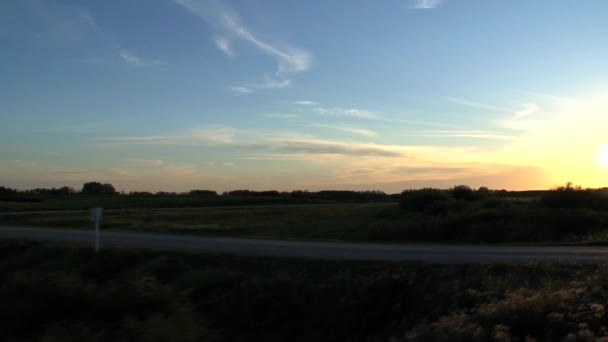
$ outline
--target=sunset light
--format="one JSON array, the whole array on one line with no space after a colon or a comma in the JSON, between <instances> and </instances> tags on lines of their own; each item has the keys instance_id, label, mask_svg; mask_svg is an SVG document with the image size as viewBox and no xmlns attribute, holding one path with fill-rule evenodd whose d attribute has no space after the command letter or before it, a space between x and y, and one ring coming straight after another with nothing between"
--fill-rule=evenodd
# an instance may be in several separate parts
<instances>
[{"instance_id":1,"label":"sunset light","mask_svg":"<svg viewBox=\"0 0 608 342\"><path fill-rule=\"evenodd\" d=\"M608 144L603 144L598 147L597 155L597 159L600 165L604 168L608 168Z\"/></svg>"},{"instance_id":2,"label":"sunset light","mask_svg":"<svg viewBox=\"0 0 608 342\"><path fill-rule=\"evenodd\" d=\"M608 341L608 0L100 0L0 0L0 318L0 341L316 341Z\"/></svg>"},{"instance_id":3,"label":"sunset light","mask_svg":"<svg viewBox=\"0 0 608 342\"><path fill-rule=\"evenodd\" d=\"M271 2L196 0L158 0L142 8L111 1L10 1L0 7L0 32L5 32L0 68L0 174L2 182L21 189L60 186L79 187L90 179L107 181L124 191L187 191L195 188L277 190L340 188L352 190L376 189L393 193L407 188L448 187L458 184L515 190L546 189L573 180L584 186L602 186L608 161L606 137L608 92L597 70L606 70L608 51L604 36L606 3L599 1L581 7L569 1L465 2L451 0L335 3Z\"/></svg>"}]
</instances>

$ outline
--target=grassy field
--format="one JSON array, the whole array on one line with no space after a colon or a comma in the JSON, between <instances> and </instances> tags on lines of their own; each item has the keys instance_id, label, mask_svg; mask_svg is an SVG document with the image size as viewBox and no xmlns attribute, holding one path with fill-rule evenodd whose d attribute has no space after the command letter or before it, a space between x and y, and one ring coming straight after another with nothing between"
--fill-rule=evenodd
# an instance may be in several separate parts
<instances>
[{"instance_id":1,"label":"grassy field","mask_svg":"<svg viewBox=\"0 0 608 342\"><path fill-rule=\"evenodd\" d=\"M112 195L85 195L80 194L67 196L39 196L16 200L0 200L0 212L54 210L70 210L87 209L93 207L101 207L109 209L176 208L212 207L225 206L238 206L286 204L306 204L327 203L332 202L315 199L299 198L271 197L225 196L212 196L172 195L142 196L132 195L128 196Z\"/></svg>"},{"instance_id":2,"label":"grassy field","mask_svg":"<svg viewBox=\"0 0 608 342\"><path fill-rule=\"evenodd\" d=\"M147 209L113 210L105 211L103 219L103 229L115 230L162 232L222 235L235 236L252 236L284 238L353 240L368 240L368 223L384 211L399 211L395 203L379 203L374 204L338 204L315 206L288 206L208 208L174 210L170 209ZM0 216L0 224L8 224L34 226L66 227L87 229L90 225L88 212L81 213L51 213L8 216Z\"/></svg>"},{"instance_id":3,"label":"grassy field","mask_svg":"<svg viewBox=\"0 0 608 342\"><path fill-rule=\"evenodd\" d=\"M10 341L384 341L463 341L557 340L588 341L608 335L608 318L605 307L608 296L608 269L605 265L575 264L480 265L445 266L402 262L362 262L264 258L248 258L156 252L141 250L107 249L95 256L90 249L74 245L0 240L0 338Z\"/></svg>"},{"instance_id":4,"label":"grassy field","mask_svg":"<svg viewBox=\"0 0 608 342\"><path fill-rule=\"evenodd\" d=\"M569 185L549 191L517 193L485 190L474 190L464 185L449 190L427 189L403 192L398 202L390 202L392 197L381 196L382 201L373 203L352 203L306 204L305 201L325 201L317 193L315 198L270 197L208 196L95 196L77 195L53 197L41 204L55 209L64 208L74 209L101 206L106 208L102 229L111 230L159 232L302 239L401 242L514 243L608 243L608 189L582 189ZM90 229L88 212L64 212L56 211L37 213L31 211L35 203L19 203L22 215L9 215L0 212L0 224L15 225L64 227L80 229ZM336 200L352 200L371 193L336 193L345 197L337 197L335 192L328 192ZM197 208L188 208L196 200L199 205L206 201L212 204ZM290 201L302 201L296 205Z\"/></svg>"},{"instance_id":5,"label":"grassy field","mask_svg":"<svg viewBox=\"0 0 608 342\"><path fill-rule=\"evenodd\" d=\"M608 239L608 211L585 208L549 208L531 199L504 198L477 202L453 201L444 203L441 208L430 211L405 210L396 203L341 204L302 206L266 206L183 209L131 209L105 210L102 229L109 230L158 232L235 236L245 236L323 240L378 241L389 242L456 242L479 243L605 243ZM0 215L0 224L13 225L61 227L90 229L88 211L78 213L50 213L19 215Z\"/></svg>"}]
</instances>

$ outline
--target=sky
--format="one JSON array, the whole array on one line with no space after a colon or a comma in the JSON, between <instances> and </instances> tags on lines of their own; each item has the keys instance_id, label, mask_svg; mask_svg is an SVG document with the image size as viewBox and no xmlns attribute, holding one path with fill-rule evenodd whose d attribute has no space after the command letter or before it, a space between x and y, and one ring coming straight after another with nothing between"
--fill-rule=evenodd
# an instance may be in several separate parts
<instances>
[{"instance_id":1,"label":"sky","mask_svg":"<svg viewBox=\"0 0 608 342\"><path fill-rule=\"evenodd\" d=\"M459 184L513 190L546 189L569 182L587 187L608 186L608 37L608 1L530 0L493 1L481 0L360 0L308 1L132 0L128 1L28 0L0 2L0 185L24 189L68 185L79 189L85 181L111 182L119 190L168 191L254 189L301 190L337 189L397 191L423 187L447 188Z\"/></svg>"}]
</instances>

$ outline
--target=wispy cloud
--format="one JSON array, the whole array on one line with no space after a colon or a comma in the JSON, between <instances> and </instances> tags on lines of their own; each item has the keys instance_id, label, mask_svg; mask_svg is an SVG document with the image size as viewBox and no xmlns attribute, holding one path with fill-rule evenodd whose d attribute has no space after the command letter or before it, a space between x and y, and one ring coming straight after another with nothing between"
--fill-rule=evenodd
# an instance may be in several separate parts
<instances>
[{"instance_id":1,"label":"wispy cloud","mask_svg":"<svg viewBox=\"0 0 608 342\"><path fill-rule=\"evenodd\" d=\"M397 173L419 174L423 174L428 177L429 174L447 174L451 176L457 174L470 172L471 170L475 169L474 167L458 166L456 167L452 166L448 166L437 165L433 166L415 167L410 166L398 167L391 170L392 172Z\"/></svg>"},{"instance_id":2,"label":"wispy cloud","mask_svg":"<svg viewBox=\"0 0 608 342\"><path fill-rule=\"evenodd\" d=\"M222 127L210 126L173 135L110 137L93 140L100 144L120 147L124 145L137 144L144 144L174 146L195 146L208 147L212 145L230 147L234 158L259 158L276 159L277 155L280 159L305 160L313 162L332 161L340 160L346 163L360 164L361 160L357 161L352 157L369 157L377 158L370 165L381 165L390 159L392 163L405 163L410 166L426 166L429 162L440 160L447 162L453 160L477 158L474 149L457 147L442 147L411 145L393 145L370 142L359 142L348 139L325 139L310 135L305 135L292 132L245 130L241 130L229 127ZM332 127L328 125L328 128L339 129L372 138L375 132L359 128L345 127Z\"/></svg>"},{"instance_id":3,"label":"wispy cloud","mask_svg":"<svg viewBox=\"0 0 608 342\"><path fill-rule=\"evenodd\" d=\"M302 140L293 139L284 141L282 143L278 148L279 151L287 153L296 153L311 154L324 155L328 154L333 155L360 156L371 156L394 157L402 156L401 152L382 145L372 144L360 144L344 142L330 141L318 139L312 139Z\"/></svg>"},{"instance_id":4,"label":"wispy cloud","mask_svg":"<svg viewBox=\"0 0 608 342\"><path fill-rule=\"evenodd\" d=\"M151 67L165 65L166 63L162 61L153 59L143 59L133 52L125 50L122 50L117 53L123 61L127 64L131 66L138 67Z\"/></svg>"},{"instance_id":5,"label":"wispy cloud","mask_svg":"<svg viewBox=\"0 0 608 342\"><path fill-rule=\"evenodd\" d=\"M306 50L285 45L272 44L256 35L247 27L242 23L240 17L235 12L219 2L213 1L173 0L178 4L211 25L222 31L225 41L221 44L225 47L229 46L229 37L235 39L240 39L249 43L264 53L275 58L277 61L279 73L295 73L304 71L310 68L312 64L312 54ZM225 54L226 50L216 43Z\"/></svg>"},{"instance_id":6,"label":"wispy cloud","mask_svg":"<svg viewBox=\"0 0 608 342\"><path fill-rule=\"evenodd\" d=\"M243 86L229 86L228 89L238 95L242 95L252 93L253 91L253 89Z\"/></svg>"},{"instance_id":7,"label":"wispy cloud","mask_svg":"<svg viewBox=\"0 0 608 342\"><path fill-rule=\"evenodd\" d=\"M224 53L229 57L233 58L235 57L235 53L233 51L231 47L231 44L228 38L224 37L216 36L213 39L213 40L219 50L220 50Z\"/></svg>"},{"instance_id":8,"label":"wispy cloud","mask_svg":"<svg viewBox=\"0 0 608 342\"><path fill-rule=\"evenodd\" d=\"M548 101L565 106L571 105L577 102L577 98L567 97L562 95L548 94L543 92L531 91L518 91L516 92L526 96L530 98L530 96L542 101Z\"/></svg>"},{"instance_id":9,"label":"wispy cloud","mask_svg":"<svg viewBox=\"0 0 608 342\"><path fill-rule=\"evenodd\" d=\"M118 136L95 139L95 141L104 143L133 144L168 145L187 146L205 144L233 144L237 142L236 135L238 131L230 127L218 126L210 126L199 129L191 130L182 134L168 135L129 136Z\"/></svg>"},{"instance_id":10,"label":"wispy cloud","mask_svg":"<svg viewBox=\"0 0 608 342\"><path fill-rule=\"evenodd\" d=\"M372 120L394 124L401 124L413 126L419 126L442 127L446 128L450 127L454 127L453 125L440 123L415 120L410 120L392 117L386 117L375 111L366 109L356 108L331 107L321 106L318 102L308 101L296 101L295 104L299 106L296 110L301 113L313 113L319 115L331 117L348 117L358 119Z\"/></svg>"},{"instance_id":11,"label":"wispy cloud","mask_svg":"<svg viewBox=\"0 0 608 342\"><path fill-rule=\"evenodd\" d=\"M422 137L443 138L466 138L479 139L502 140L517 140L518 136L514 135L510 135L499 131L477 130L419 130L415 131L407 132L406 136L418 136Z\"/></svg>"},{"instance_id":12,"label":"wispy cloud","mask_svg":"<svg viewBox=\"0 0 608 342\"><path fill-rule=\"evenodd\" d=\"M251 93L258 90L281 89L290 87L292 83L287 79L274 79L267 75L264 75L264 81L257 83L247 83L242 85L234 86L229 87L229 89L239 95Z\"/></svg>"},{"instance_id":13,"label":"wispy cloud","mask_svg":"<svg viewBox=\"0 0 608 342\"><path fill-rule=\"evenodd\" d=\"M128 158L130 159L126 159L127 162L133 165L140 166L150 167L153 166L160 166L164 164L164 160L152 159Z\"/></svg>"},{"instance_id":14,"label":"wispy cloud","mask_svg":"<svg viewBox=\"0 0 608 342\"><path fill-rule=\"evenodd\" d=\"M56 49L70 48L74 46L82 46L92 40L103 44L111 43L114 39L113 35L107 30L97 25L90 12L84 7L61 4L54 2L39 0L32 0L28 1L2 2L0 10L0 37L7 33L21 38L27 42L35 42L36 46L52 47Z\"/></svg>"},{"instance_id":15,"label":"wispy cloud","mask_svg":"<svg viewBox=\"0 0 608 342\"><path fill-rule=\"evenodd\" d=\"M251 84L250 86L255 89L280 89L289 87L292 84L290 80L286 79L278 80L280 79L274 79L268 76L269 75L264 75L264 79L262 82L258 83Z\"/></svg>"},{"instance_id":16,"label":"wispy cloud","mask_svg":"<svg viewBox=\"0 0 608 342\"><path fill-rule=\"evenodd\" d=\"M458 127L458 126L451 124L435 122L415 120L407 120L391 118L384 118L380 117L379 120L391 123L408 125L409 126L432 127L449 128L453 128Z\"/></svg>"},{"instance_id":17,"label":"wispy cloud","mask_svg":"<svg viewBox=\"0 0 608 342\"><path fill-rule=\"evenodd\" d=\"M370 155L395 157L403 154L407 147L345 141L320 139L314 136L295 134L291 132L273 132L240 130L229 127L219 127L213 126L190 131L175 135L129 136L108 137L94 140L99 143L108 144L143 144L162 145L191 146L215 144L238 147L242 150L261 151L269 153L316 154L357 155ZM372 137L375 133L368 130L352 128L338 128L330 126L325 127L338 129Z\"/></svg>"},{"instance_id":18,"label":"wispy cloud","mask_svg":"<svg viewBox=\"0 0 608 342\"><path fill-rule=\"evenodd\" d=\"M411 8L418 9L432 9L436 8L441 4L443 0L414 0L414 2Z\"/></svg>"},{"instance_id":19,"label":"wispy cloud","mask_svg":"<svg viewBox=\"0 0 608 342\"><path fill-rule=\"evenodd\" d=\"M84 171L74 171L70 170L62 171L51 171L47 173L56 174L69 175L88 174L93 174L103 172L103 170L99 170L93 169L92 170Z\"/></svg>"},{"instance_id":20,"label":"wispy cloud","mask_svg":"<svg viewBox=\"0 0 608 342\"><path fill-rule=\"evenodd\" d=\"M513 113L513 117L516 119L527 117L537 112L538 112L539 108L536 104L530 103L526 103L522 105L523 108Z\"/></svg>"},{"instance_id":21,"label":"wispy cloud","mask_svg":"<svg viewBox=\"0 0 608 342\"><path fill-rule=\"evenodd\" d=\"M54 1L30 0L7 3L7 7L0 9L0 37L4 31L14 31L15 37L20 37L25 44L34 43L33 48L43 48L47 50L65 51L70 61L106 66L111 65L125 64L138 67L146 67L164 65L163 61L143 58L134 52L120 44L120 40L114 32L96 22L92 13L85 7L69 5ZM14 20L16 16L21 20Z\"/></svg>"},{"instance_id":22,"label":"wispy cloud","mask_svg":"<svg viewBox=\"0 0 608 342\"><path fill-rule=\"evenodd\" d=\"M269 118L286 119L293 119L301 117L301 115L300 114L286 113L267 113L269 114L264 114L261 116Z\"/></svg>"},{"instance_id":23,"label":"wispy cloud","mask_svg":"<svg viewBox=\"0 0 608 342\"><path fill-rule=\"evenodd\" d=\"M511 113L513 110L508 108L490 105L472 101L467 100L458 98L449 98L449 101L462 105L474 108L494 111Z\"/></svg>"},{"instance_id":24,"label":"wispy cloud","mask_svg":"<svg viewBox=\"0 0 608 342\"><path fill-rule=\"evenodd\" d=\"M362 128L352 127L341 125L334 125L316 124L312 124L308 126L330 129L344 132L351 133L367 137L372 137L377 136L377 133L371 130Z\"/></svg>"},{"instance_id":25,"label":"wispy cloud","mask_svg":"<svg viewBox=\"0 0 608 342\"><path fill-rule=\"evenodd\" d=\"M230 127L218 126L211 126L213 127L208 127L191 131L191 134L195 137L208 142L222 144L231 144L236 142L236 136L238 132L236 129Z\"/></svg>"},{"instance_id":26,"label":"wispy cloud","mask_svg":"<svg viewBox=\"0 0 608 342\"><path fill-rule=\"evenodd\" d=\"M295 104L303 106L315 106L319 105L319 103L314 101L302 100L300 101L296 101Z\"/></svg>"},{"instance_id":27,"label":"wispy cloud","mask_svg":"<svg viewBox=\"0 0 608 342\"><path fill-rule=\"evenodd\" d=\"M462 105L478 109L494 111L499 112L511 113L513 117L517 119L526 117L531 115L539 111L539 106L533 103L524 103L520 105L520 109L514 109L500 106L496 106L477 102L456 98L450 98L449 101Z\"/></svg>"},{"instance_id":28,"label":"wispy cloud","mask_svg":"<svg viewBox=\"0 0 608 342\"><path fill-rule=\"evenodd\" d=\"M377 119L381 118L375 113L367 110L353 108L347 109L335 107L331 108L316 107L311 110L317 114L329 116L348 117L360 118L367 119Z\"/></svg>"}]
</instances>

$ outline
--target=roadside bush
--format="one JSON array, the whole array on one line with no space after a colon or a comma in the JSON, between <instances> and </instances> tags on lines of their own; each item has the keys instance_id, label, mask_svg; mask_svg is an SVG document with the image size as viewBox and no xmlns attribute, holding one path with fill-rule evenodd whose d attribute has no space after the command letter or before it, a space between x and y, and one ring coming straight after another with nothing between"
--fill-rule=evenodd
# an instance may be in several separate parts
<instances>
[{"instance_id":1,"label":"roadside bush","mask_svg":"<svg viewBox=\"0 0 608 342\"><path fill-rule=\"evenodd\" d=\"M132 316L126 317L123 323L125 332L129 340L135 341L156 342L175 341L177 335L179 340L185 342L192 341L214 341L219 340L218 336L208 328L207 322L199 317L191 305L182 305L181 307L172 312L154 314L144 319L138 319Z\"/></svg>"},{"instance_id":2,"label":"roadside bush","mask_svg":"<svg viewBox=\"0 0 608 342\"><path fill-rule=\"evenodd\" d=\"M452 195L455 199L459 199L468 201L472 201L476 199L476 195L473 189L467 185L458 185L453 187L450 191Z\"/></svg>"},{"instance_id":3,"label":"roadside bush","mask_svg":"<svg viewBox=\"0 0 608 342\"><path fill-rule=\"evenodd\" d=\"M583 294L584 288L575 288L554 290L546 289L534 290L524 288L506 292L503 299L492 302L481 303L472 310L456 312L441 317L436 321L429 324L423 323L405 334L405 341L481 341L490 339L496 341L523 341L529 338L541 338L541 340L562 340L569 331L576 329L578 321L574 315L568 316L570 310L594 312L591 305L582 305L576 308ZM477 291L469 289L466 296L476 297L482 295ZM596 339L581 339L585 341Z\"/></svg>"},{"instance_id":4,"label":"roadside bush","mask_svg":"<svg viewBox=\"0 0 608 342\"><path fill-rule=\"evenodd\" d=\"M431 204L427 207L425 211L430 214L443 215L455 214L460 213L467 209L470 205L468 201L463 200L459 199L449 199L442 201L437 201Z\"/></svg>"},{"instance_id":5,"label":"roadside bush","mask_svg":"<svg viewBox=\"0 0 608 342\"><path fill-rule=\"evenodd\" d=\"M552 190L546 192L541 196L540 201L541 205L553 208L579 208L602 209L608 209L608 191L605 189L583 189L579 186L573 186L572 183L568 183L564 186L557 187Z\"/></svg>"},{"instance_id":6,"label":"roadside bush","mask_svg":"<svg viewBox=\"0 0 608 342\"><path fill-rule=\"evenodd\" d=\"M485 198L491 195L492 191L487 187L483 186L477 189L476 194L478 198Z\"/></svg>"},{"instance_id":7,"label":"roadside bush","mask_svg":"<svg viewBox=\"0 0 608 342\"><path fill-rule=\"evenodd\" d=\"M218 195L216 191L210 190L206 190L196 189L194 190L190 190L189 193L190 195L194 195L211 196L216 196Z\"/></svg>"},{"instance_id":8,"label":"roadside bush","mask_svg":"<svg viewBox=\"0 0 608 342\"><path fill-rule=\"evenodd\" d=\"M490 198L484 198L481 202L482 207L487 208L485 209L495 208L506 207L510 206L508 201L501 198L492 197Z\"/></svg>"},{"instance_id":9,"label":"roadside bush","mask_svg":"<svg viewBox=\"0 0 608 342\"><path fill-rule=\"evenodd\" d=\"M86 182L82 188L81 193L87 195L114 195L118 194L113 185L108 183L103 184L99 182Z\"/></svg>"},{"instance_id":10,"label":"roadside bush","mask_svg":"<svg viewBox=\"0 0 608 342\"><path fill-rule=\"evenodd\" d=\"M578 236L608 229L608 213L586 209L563 209L558 211L549 209L530 211L526 219L534 223L540 228L548 228L552 233L550 238L554 239L567 237Z\"/></svg>"},{"instance_id":11,"label":"roadside bush","mask_svg":"<svg viewBox=\"0 0 608 342\"><path fill-rule=\"evenodd\" d=\"M16 243L0 242L0 283L0 336L7 341L245 341L511 341L537 340L542 341L595 341L608 336L606 299L608 295L608 268L601 264L536 263L521 265L435 265L409 262L345 261L215 256L115 249L106 249L105 255L86 253L79 247L24 242ZM114 271L93 265L105 261L127 260L127 266ZM410 232L428 233L429 228L420 223L419 227L385 225L381 228L401 228ZM489 210L476 218L500 220L503 214ZM18 261L28 255L46 256L40 263ZM103 270L101 277L82 276L94 269ZM175 265L179 270L177 277L167 270ZM16 253L29 246L30 253Z\"/></svg>"},{"instance_id":12,"label":"roadside bush","mask_svg":"<svg viewBox=\"0 0 608 342\"><path fill-rule=\"evenodd\" d=\"M401 195L400 206L402 209L420 212L426 211L430 207L438 202L446 201L448 198L447 194L443 191L439 189L429 188L425 188L418 190L409 190L403 191Z\"/></svg>"}]
</instances>

